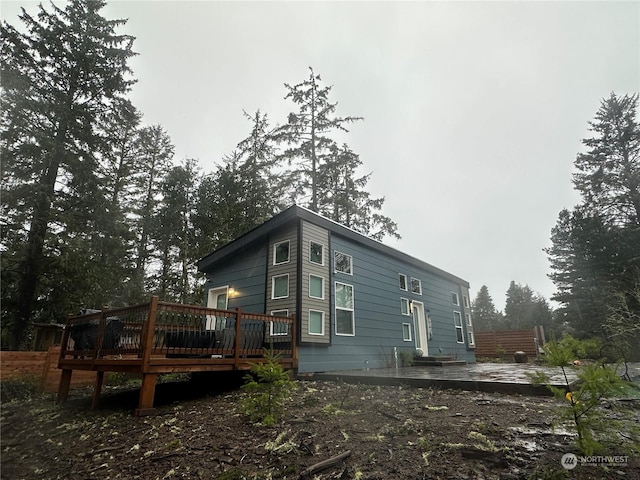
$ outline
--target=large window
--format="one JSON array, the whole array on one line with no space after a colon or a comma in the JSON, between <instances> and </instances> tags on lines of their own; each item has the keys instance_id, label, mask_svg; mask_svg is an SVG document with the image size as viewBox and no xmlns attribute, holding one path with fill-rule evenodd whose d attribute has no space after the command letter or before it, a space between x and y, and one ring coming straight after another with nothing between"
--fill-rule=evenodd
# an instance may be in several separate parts
<instances>
[{"instance_id":1,"label":"large window","mask_svg":"<svg viewBox=\"0 0 640 480\"><path fill-rule=\"evenodd\" d=\"M287 241L279 242L274 244L274 265L286 263L290 262L290 243L288 239Z\"/></svg>"},{"instance_id":2,"label":"large window","mask_svg":"<svg viewBox=\"0 0 640 480\"><path fill-rule=\"evenodd\" d=\"M353 286L337 282L336 281L335 287L336 335L355 335L354 308Z\"/></svg>"},{"instance_id":3,"label":"large window","mask_svg":"<svg viewBox=\"0 0 640 480\"><path fill-rule=\"evenodd\" d=\"M311 241L310 242L309 257L309 261L316 264L320 265L324 265L323 246L324 245Z\"/></svg>"},{"instance_id":4,"label":"large window","mask_svg":"<svg viewBox=\"0 0 640 480\"><path fill-rule=\"evenodd\" d=\"M323 311L309 310L309 335L324 335L324 315L325 315Z\"/></svg>"},{"instance_id":5,"label":"large window","mask_svg":"<svg viewBox=\"0 0 640 480\"><path fill-rule=\"evenodd\" d=\"M272 277L272 299L276 299L287 298L289 295L289 274L284 274L286 275L281 275Z\"/></svg>"},{"instance_id":6,"label":"large window","mask_svg":"<svg viewBox=\"0 0 640 480\"><path fill-rule=\"evenodd\" d=\"M454 323L456 331L456 339L458 343L464 343L462 320L461 313L459 312L454 312Z\"/></svg>"},{"instance_id":7,"label":"large window","mask_svg":"<svg viewBox=\"0 0 640 480\"><path fill-rule=\"evenodd\" d=\"M319 276L313 275L309 275L309 298L324 299L324 278Z\"/></svg>"},{"instance_id":8,"label":"large window","mask_svg":"<svg viewBox=\"0 0 640 480\"><path fill-rule=\"evenodd\" d=\"M353 263L352 256L336 251L334 254L334 268L335 272L343 273L351 275L353 274Z\"/></svg>"}]
</instances>

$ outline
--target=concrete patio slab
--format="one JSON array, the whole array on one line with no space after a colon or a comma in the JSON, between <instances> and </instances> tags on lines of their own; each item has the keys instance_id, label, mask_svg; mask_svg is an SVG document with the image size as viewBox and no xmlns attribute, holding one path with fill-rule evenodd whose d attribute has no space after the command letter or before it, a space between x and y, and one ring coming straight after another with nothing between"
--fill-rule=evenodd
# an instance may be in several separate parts
<instances>
[{"instance_id":1,"label":"concrete patio slab","mask_svg":"<svg viewBox=\"0 0 640 480\"><path fill-rule=\"evenodd\" d=\"M432 366L340 371L314 374L313 379L339 380L350 383L379 384L404 384L425 388L429 387L515 394L550 396L551 392L544 386L532 384L529 375L544 371L549 377L553 386L566 387L566 381L561 369L529 364L476 363L460 366L448 366L444 367ZM629 364L629 374L632 379L640 379L640 364ZM575 371L567 367L566 372L569 383L574 383L577 379Z\"/></svg>"}]
</instances>

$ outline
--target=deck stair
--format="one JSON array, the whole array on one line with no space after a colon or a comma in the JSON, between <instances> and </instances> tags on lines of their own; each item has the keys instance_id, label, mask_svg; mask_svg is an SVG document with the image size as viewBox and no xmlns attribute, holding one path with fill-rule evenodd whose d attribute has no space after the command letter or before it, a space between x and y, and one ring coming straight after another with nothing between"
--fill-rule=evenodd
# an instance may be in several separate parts
<instances>
[{"instance_id":1,"label":"deck stair","mask_svg":"<svg viewBox=\"0 0 640 480\"><path fill-rule=\"evenodd\" d=\"M446 366L465 365L468 363L463 360L458 360L451 356L444 356L440 355L438 356L434 356L414 357L413 362L413 366Z\"/></svg>"}]
</instances>

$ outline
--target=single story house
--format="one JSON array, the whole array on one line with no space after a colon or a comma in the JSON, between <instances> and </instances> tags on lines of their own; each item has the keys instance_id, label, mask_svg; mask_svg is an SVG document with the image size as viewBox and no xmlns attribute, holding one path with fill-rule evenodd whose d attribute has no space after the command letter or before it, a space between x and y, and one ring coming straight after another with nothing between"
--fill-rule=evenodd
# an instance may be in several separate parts
<instances>
[{"instance_id":1,"label":"single story house","mask_svg":"<svg viewBox=\"0 0 640 480\"><path fill-rule=\"evenodd\" d=\"M198 269L206 275L206 307L225 309L240 307L244 311L296 318L300 373L383 367L393 365L402 352L423 356L451 356L458 360L475 362L475 346L467 281L370 238L302 207L294 205L198 261ZM272 323L269 338L288 333L275 331Z\"/></svg>"}]
</instances>

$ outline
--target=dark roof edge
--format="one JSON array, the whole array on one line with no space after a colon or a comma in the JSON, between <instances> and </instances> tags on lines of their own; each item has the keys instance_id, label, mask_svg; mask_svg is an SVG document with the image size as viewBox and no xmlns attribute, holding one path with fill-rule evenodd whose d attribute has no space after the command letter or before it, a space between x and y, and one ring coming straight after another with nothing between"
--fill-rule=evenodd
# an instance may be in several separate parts
<instances>
[{"instance_id":1,"label":"dark roof edge","mask_svg":"<svg viewBox=\"0 0 640 480\"><path fill-rule=\"evenodd\" d=\"M251 243L276 228L296 218L300 218L327 229L348 239L353 240L377 251L408 263L413 264L425 270L469 288L469 282L448 272L382 243L303 207L293 205L262 224L247 232L236 239L201 259L196 262L198 269L203 272L211 265L220 259Z\"/></svg>"}]
</instances>

